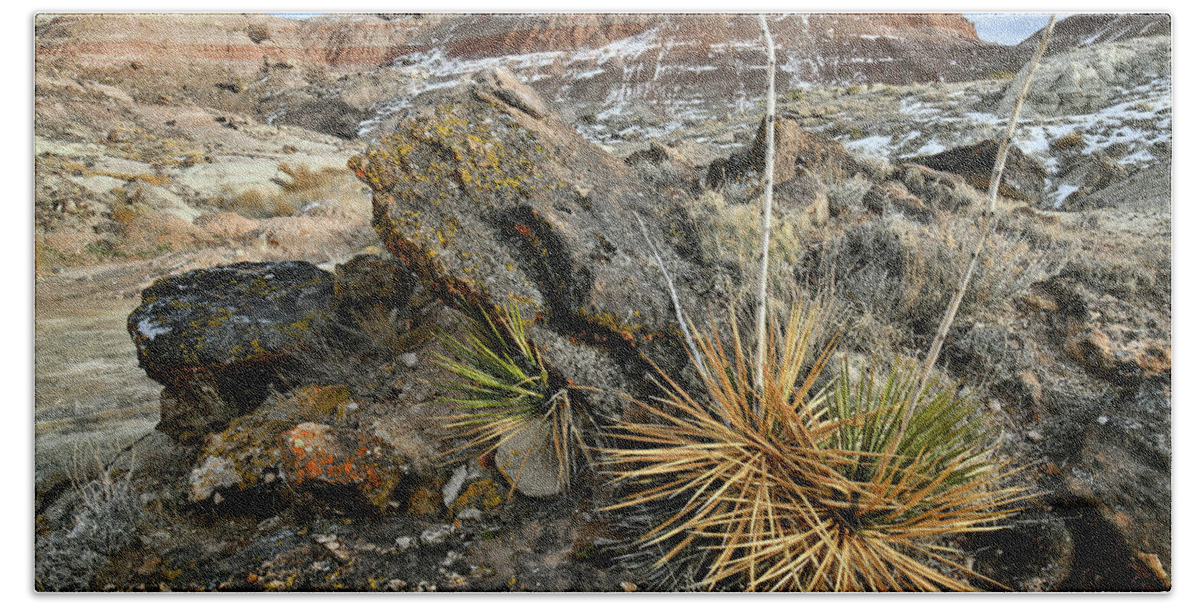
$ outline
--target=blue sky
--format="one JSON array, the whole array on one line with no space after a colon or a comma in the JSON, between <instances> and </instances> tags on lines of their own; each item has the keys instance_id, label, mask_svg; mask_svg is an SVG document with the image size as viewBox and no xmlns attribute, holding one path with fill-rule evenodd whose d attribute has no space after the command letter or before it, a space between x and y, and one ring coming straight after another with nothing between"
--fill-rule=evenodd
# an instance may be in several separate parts
<instances>
[{"instance_id":1,"label":"blue sky","mask_svg":"<svg viewBox=\"0 0 1200 608\"><path fill-rule=\"evenodd\" d=\"M977 32L981 39L1007 45L1013 45L1018 44L1043 27L1048 21L1051 14L1045 13L967 13L963 15L975 24ZM1060 20L1066 15L1059 15Z\"/></svg>"}]
</instances>

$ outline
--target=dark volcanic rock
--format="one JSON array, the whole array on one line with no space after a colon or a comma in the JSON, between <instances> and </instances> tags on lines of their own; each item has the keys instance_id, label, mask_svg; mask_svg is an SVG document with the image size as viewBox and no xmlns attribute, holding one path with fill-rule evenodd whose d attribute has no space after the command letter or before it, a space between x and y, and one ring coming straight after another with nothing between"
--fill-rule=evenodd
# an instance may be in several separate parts
<instances>
[{"instance_id":1,"label":"dark volcanic rock","mask_svg":"<svg viewBox=\"0 0 1200 608\"><path fill-rule=\"evenodd\" d=\"M369 113L355 108L338 98L323 99L318 98L301 102L297 107L283 112L278 119L280 123L293 125L345 139L354 139L358 134L359 123L369 117Z\"/></svg>"},{"instance_id":2,"label":"dark volcanic rock","mask_svg":"<svg viewBox=\"0 0 1200 608\"><path fill-rule=\"evenodd\" d=\"M805 129L796 121L784 118L777 120L775 130L775 157L774 178L777 186L787 182L796 176L799 167L836 179L844 178L853 172L854 164L840 143L831 137ZM747 176L761 174L765 165L766 135L766 123L765 118L759 125L754 142L749 148L735 153L727 159L718 159L710 165L706 180L707 187L715 188L728 181Z\"/></svg>"},{"instance_id":3,"label":"dark volcanic rock","mask_svg":"<svg viewBox=\"0 0 1200 608\"><path fill-rule=\"evenodd\" d=\"M289 353L303 346L315 327L329 318L335 293L331 275L306 262L242 263L164 277L142 292L142 304L130 314L127 327L137 349L139 363L151 378L166 386L160 429L178 439L220 427L235 415L261 403L271 383L285 376L292 365Z\"/></svg>"},{"instance_id":4,"label":"dark volcanic rock","mask_svg":"<svg viewBox=\"0 0 1200 608\"><path fill-rule=\"evenodd\" d=\"M1128 172L1119 162L1102 152L1096 152L1081 156L1072 160L1063 174L1062 182L1078 188L1062 200L1062 208L1069 210L1081 210L1086 208L1084 202L1090 194L1108 187L1128 177Z\"/></svg>"},{"instance_id":5,"label":"dark volcanic rock","mask_svg":"<svg viewBox=\"0 0 1200 608\"><path fill-rule=\"evenodd\" d=\"M963 176L972 187L987 191L999 146L998 140L986 140L976 144L957 148L934 155L913 160L920 164L933 169ZM1035 203L1040 200L1045 187L1046 171L1038 162L1026 155L1017 146L1010 146L999 191L1003 196Z\"/></svg>"}]
</instances>

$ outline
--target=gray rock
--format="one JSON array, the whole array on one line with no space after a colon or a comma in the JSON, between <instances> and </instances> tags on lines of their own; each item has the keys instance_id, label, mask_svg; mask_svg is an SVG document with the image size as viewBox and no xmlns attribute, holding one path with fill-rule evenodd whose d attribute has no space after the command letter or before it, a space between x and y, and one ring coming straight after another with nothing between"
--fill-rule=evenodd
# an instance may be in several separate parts
<instances>
[{"instance_id":1,"label":"gray rock","mask_svg":"<svg viewBox=\"0 0 1200 608\"><path fill-rule=\"evenodd\" d=\"M504 102L536 118L544 118L550 111L546 103L533 89L522 83L517 76L505 68L490 68L475 74L472 78L475 94L483 99L490 96L498 98Z\"/></svg>"},{"instance_id":2,"label":"gray rock","mask_svg":"<svg viewBox=\"0 0 1200 608\"><path fill-rule=\"evenodd\" d=\"M505 476L523 495L535 498L547 498L561 493L566 486L553 446L549 429L537 424L531 424L515 433L497 446L495 459L497 467Z\"/></svg>"},{"instance_id":3,"label":"gray rock","mask_svg":"<svg viewBox=\"0 0 1200 608\"><path fill-rule=\"evenodd\" d=\"M1095 112L1105 107L1120 89L1129 89L1171 72L1171 41L1169 36L1153 36L1107 44L1101 44L1075 49L1044 59L1036 70L1024 111L1028 115L1033 112L1043 116L1055 116ZM1012 80L999 107L1012 108L1024 80L1027 67Z\"/></svg>"},{"instance_id":4,"label":"gray rock","mask_svg":"<svg viewBox=\"0 0 1200 608\"><path fill-rule=\"evenodd\" d=\"M639 382L647 370L640 353L668 367L686 358L677 339L674 307L635 218L643 218L668 267L672 269L685 310L702 310L696 289L706 274L691 261L697 242L682 218L664 213L657 193L647 189L632 168L589 142L551 113L538 120L542 104L509 96L478 96L498 75L486 72L465 88L434 91L417 98L408 118L398 123L399 141L414 141L412 147L385 142L350 160L350 166L374 190L375 226L390 253L405 262L430 294L456 307L492 310L512 302L520 307L524 319L544 318L542 326L562 339L562 347L546 355L547 365L576 383L606 389L612 386L589 384L565 371L585 347L601 350L615 362L617 375ZM589 189L584 198L573 184ZM620 406L604 415L620 415Z\"/></svg>"}]
</instances>

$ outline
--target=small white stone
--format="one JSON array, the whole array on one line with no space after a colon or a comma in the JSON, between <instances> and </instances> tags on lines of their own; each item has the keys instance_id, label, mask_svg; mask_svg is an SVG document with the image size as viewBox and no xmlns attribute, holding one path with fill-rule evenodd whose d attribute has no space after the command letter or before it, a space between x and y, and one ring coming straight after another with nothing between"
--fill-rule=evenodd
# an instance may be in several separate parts
<instances>
[{"instance_id":1,"label":"small white stone","mask_svg":"<svg viewBox=\"0 0 1200 608\"><path fill-rule=\"evenodd\" d=\"M401 354L401 360L404 365L410 369L416 368L418 364L418 358L416 354L411 352Z\"/></svg>"},{"instance_id":2,"label":"small white stone","mask_svg":"<svg viewBox=\"0 0 1200 608\"><path fill-rule=\"evenodd\" d=\"M457 468L448 482L444 485L442 489L444 505L448 508L458 496L463 485L467 477L467 467L463 465Z\"/></svg>"},{"instance_id":3,"label":"small white stone","mask_svg":"<svg viewBox=\"0 0 1200 608\"><path fill-rule=\"evenodd\" d=\"M413 542L413 538L408 536L403 536L396 538L395 543L399 550L403 551L407 550L412 546Z\"/></svg>"},{"instance_id":4,"label":"small white stone","mask_svg":"<svg viewBox=\"0 0 1200 608\"><path fill-rule=\"evenodd\" d=\"M470 508L465 508L458 513L458 518L465 520L483 520L483 512L476 508L472 507Z\"/></svg>"},{"instance_id":5,"label":"small white stone","mask_svg":"<svg viewBox=\"0 0 1200 608\"><path fill-rule=\"evenodd\" d=\"M1026 437L1030 440L1036 442L1040 442L1044 437L1039 431L1035 430L1031 430L1026 433Z\"/></svg>"},{"instance_id":6,"label":"small white stone","mask_svg":"<svg viewBox=\"0 0 1200 608\"><path fill-rule=\"evenodd\" d=\"M445 542L449 537L451 533L451 528L448 524L429 528L423 531L420 536L422 543L426 545L435 545Z\"/></svg>"},{"instance_id":7,"label":"small white stone","mask_svg":"<svg viewBox=\"0 0 1200 608\"><path fill-rule=\"evenodd\" d=\"M1108 422L1109 418L1106 416L1102 416L1097 417L1097 422L1102 425L1106 424Z\"/></svg>"}]
</instances>

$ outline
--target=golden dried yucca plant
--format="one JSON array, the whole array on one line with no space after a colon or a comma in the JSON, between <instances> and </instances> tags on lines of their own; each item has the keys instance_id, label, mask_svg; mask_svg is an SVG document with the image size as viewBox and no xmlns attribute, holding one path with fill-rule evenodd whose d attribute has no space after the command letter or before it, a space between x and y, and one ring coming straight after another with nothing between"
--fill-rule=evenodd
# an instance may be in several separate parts
<instances>
[{"instance_id":1,"label":"golden dried yucca plant","mask_svg":"<svg viewBox=\"0 0 1200 608\"><path fill-rule=\"evenodd\" d=\"M810 363L806 362L819 318L815 310L794 305L781 332L769 332L761 396L755 390L753 363L731 314L731 344L726 348L716 330L698 341L703 362L695 362L704 391L690 393L660 370L662 396L653 404L639 402L645 416L616 422L611 435L621 446L604 450L616 482L626 488L620 503L610 506L637 520L651 514L638 542L640 552L654 554L657 571L674 586L689 583L698 588L767 591L968 590L978 577L944 541L947 535L994 529L1029 492L1011 484L1014 469L992 458L987 427L974 402L960 397L954 387L930 388L920 395L906 431L900 433L902 414L916 388L914 369L899 365L880 382L871 371L854 380L844 364L836 381L820 390L815 385L833 349L830 344ZM681 569L688 569L687 583L677 580Z\"/></svg>"}]
</instances>

